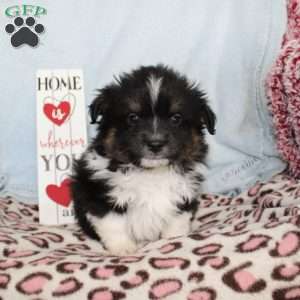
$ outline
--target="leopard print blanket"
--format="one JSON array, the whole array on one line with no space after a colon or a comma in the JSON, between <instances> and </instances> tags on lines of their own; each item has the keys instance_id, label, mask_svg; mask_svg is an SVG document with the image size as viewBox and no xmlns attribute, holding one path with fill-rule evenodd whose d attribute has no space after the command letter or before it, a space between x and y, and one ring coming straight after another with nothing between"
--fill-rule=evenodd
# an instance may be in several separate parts
<instances>
[{"instance_id":1,"label":"leopard print blanket","mask_svg":"<svg viewBox=\"0 0 300 300\"><path fill-rule=\"evenodd\" d=\"M254 187L235 198L221 196L203 195L199 198L199 204L191 235L162 240L148 244L134 255L122 257L106 256L100 244L85 237L75 225L52 227L38 225L38 206L21 203L10 198L0 199L0 299L33 299L37 300L60 299L68 300L88 299L92 300L151 299L227 300L231 299L260 300L300 300L300 182L281 174L266 183L257 183Z\"/></svg>"}]
</instances>

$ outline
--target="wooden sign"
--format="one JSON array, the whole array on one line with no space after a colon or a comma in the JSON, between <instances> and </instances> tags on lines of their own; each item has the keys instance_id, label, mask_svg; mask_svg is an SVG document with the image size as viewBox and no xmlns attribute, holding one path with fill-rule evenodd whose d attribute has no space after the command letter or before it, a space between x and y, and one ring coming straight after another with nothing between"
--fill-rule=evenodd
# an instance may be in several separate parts
<instances>
[{"instance_id":1,"label":"wooden sign","mask_svg":"<svg viewBox=\"0 0 300 300\"><path fill-rule=\"evenodd\" d=\"M74 222L74 214L69 186L70 182L70 175L72 171L72 160L80 156L87 146L86 108L84 96L83 75L81 70L75 70L38 70L36 81L37 97L37 147L38 171L39 205L39 211L40 223L48 225L54 225L65 224Z\"/></svg>"}]
</instances>

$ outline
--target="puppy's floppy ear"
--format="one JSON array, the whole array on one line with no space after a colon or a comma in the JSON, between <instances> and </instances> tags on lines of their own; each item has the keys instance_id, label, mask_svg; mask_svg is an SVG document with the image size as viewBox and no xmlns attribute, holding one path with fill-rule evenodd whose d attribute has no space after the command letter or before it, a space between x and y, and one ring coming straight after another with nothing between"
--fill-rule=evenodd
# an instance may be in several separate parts
<instances>
[{"instance_id":1,"label":"puppy's floppy ear","mask_svg":"<svg viewBox=\"0 0 300 300\"><path fill-rule=\"evenodd\" d=\"M201 105L200 116L208 131L211 135L215 134L215 128L216 118L215 114L208 105L207 103Z\"/></svg>"},{"instance_id":2,"label":"puppy's floppy ear","mask_svg":"<svg viewBox=\"0 0 300 300\"><path fill-rule=\"evenodd\" d=\"M96 120L101 116L102 118L107 109L108 105L108 101L101 90L98 90L99 92L98 96L97 96L89 107L89 112L91 120L91 124L99 123L101 122Z\"/></svg>"}]
</instances>

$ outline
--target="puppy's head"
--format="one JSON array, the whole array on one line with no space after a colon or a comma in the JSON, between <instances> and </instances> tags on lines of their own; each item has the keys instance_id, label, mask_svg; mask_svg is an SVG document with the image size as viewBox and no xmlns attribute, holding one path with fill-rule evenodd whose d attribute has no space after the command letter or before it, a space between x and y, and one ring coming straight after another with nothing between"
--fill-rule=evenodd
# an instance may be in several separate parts
<instances>
[{"instance_id":1,"label":"puppy's head","mask_svg":"<svg viewBox=\"0 0 300 300\"><path fill-rule=\"evenodd\" d=\"M124 74L117 78L115 83L109 85L100 90L98 95L90 107L90 112L92 123L99 123L99 131L92 145L99 154L103 155L120 164L132 164L147 168L151 168L169 164L173 164L184 167L189 165L196 161L202 161L207 151L207 146L204 139L204 127L210 134L214 134L215 116L206 101L204 93L195 86L189 83L185 77L164 66L156 66L142 67L130 73Z\"/></svg>"}]
</instances>

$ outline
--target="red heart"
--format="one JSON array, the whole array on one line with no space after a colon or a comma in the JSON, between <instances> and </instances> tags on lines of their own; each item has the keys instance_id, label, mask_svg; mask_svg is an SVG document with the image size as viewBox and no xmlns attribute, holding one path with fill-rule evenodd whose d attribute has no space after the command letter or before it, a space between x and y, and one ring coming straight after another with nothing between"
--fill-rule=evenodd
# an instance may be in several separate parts
<instances>
[{"instance_id":1,"label":"red heart","mask_svg":"<svg viewBox=\"0 0 300 300\"><path fill-rule=\"evenodd\" d=\"M48 103L44 104L43 110L46 116L55 124L59 126L63 124L64 122L68 117L70 113L70 103L66 101L61 101L59 105L58 106L52 105L54 104Z\"/></svg>"},{"instance_id":2,"label":"red heart","mask_svg":"<svg viewBox=\"0 0 300 300\"><path fill-rule=\"evenodd\" d=\"M71 201L71 197L70 190L69 186L71 182L71 180L67 178L68 179L63 180L63 181L60 186L53 184L48 185L46 188L46 192L50 199L51 199L58 204L64 206L64 207L68 207Z\"/></svg>"}]
</instances>

